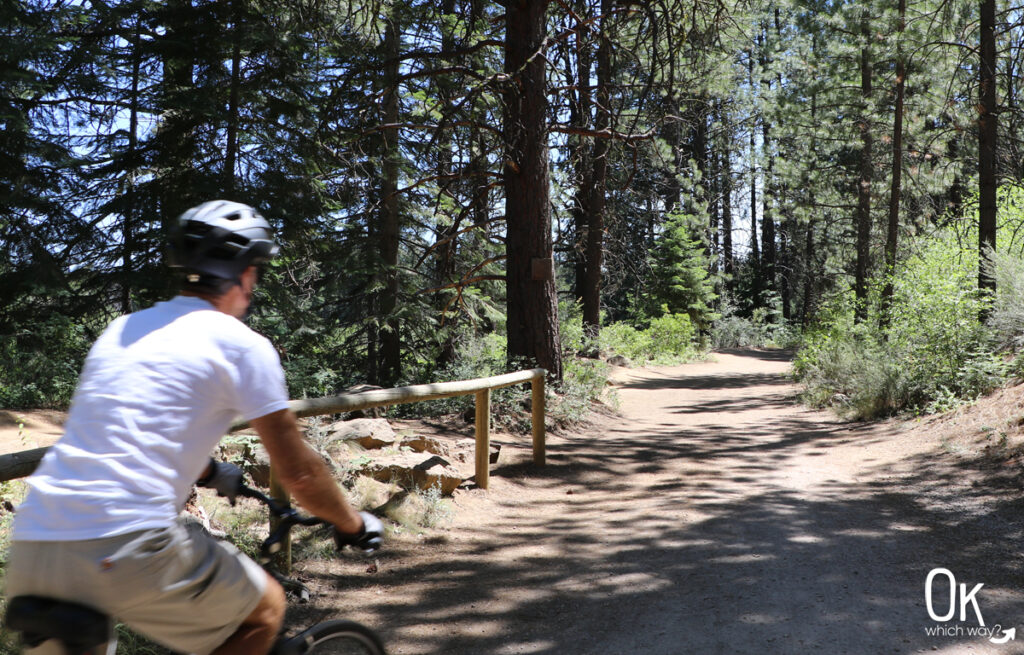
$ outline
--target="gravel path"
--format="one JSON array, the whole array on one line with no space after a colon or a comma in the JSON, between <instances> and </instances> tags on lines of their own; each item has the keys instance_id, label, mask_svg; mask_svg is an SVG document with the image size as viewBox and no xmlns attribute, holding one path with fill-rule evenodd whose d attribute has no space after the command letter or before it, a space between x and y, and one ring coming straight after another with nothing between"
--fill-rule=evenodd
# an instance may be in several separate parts
<instances>
[{"instance_id":1,"label":"gravel path","mask_svg":"<svg viewBox=\"0 0 1024 655\"><path fill-rule=\"evenodd\" d=\"M548 467L531 468L525 443L507 443L489 491L459 492L453 524L423 540L399 539L371 574L356 560L306 570L322 595L306 610L316 616L344 613L381 628L393 654L545 654L558 655L808 653L1024 653L1024 636L999 646L988 641L994 626L1024 628L1024 576L1019 565L1022 505L1015 493L990 494L948 462L934 436L907 423L849 424L797 404L783 353L740 351L718 354L713 362L652 370L620 371L617 377L621 416L603 419L582 435L550 441ZM965 620L938 621L930 616L924 593L929 572L938 567L950 572L934 575L933 615L948 613L950 575L968 591Z\"/></svg>"}]
</instances>

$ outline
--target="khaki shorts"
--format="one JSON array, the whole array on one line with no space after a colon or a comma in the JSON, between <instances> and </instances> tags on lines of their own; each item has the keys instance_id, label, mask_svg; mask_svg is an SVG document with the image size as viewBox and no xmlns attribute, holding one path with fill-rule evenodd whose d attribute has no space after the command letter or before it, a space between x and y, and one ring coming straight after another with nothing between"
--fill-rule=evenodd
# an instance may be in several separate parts
<instances>
[{"instance_id":1,"label":"khaki shorts","mask_svg":"<svg viewBox=\"0 0 1024 655\"><path fill-rule=\"evenodd\" d=\"M232 635L257 606L267 586L267 575L258 565L229 544L212 537L194 523L101 539L66 542L17 541L12 544L6 570L6 596L41 595L78 602L109 614L131 630L178 652L207 655ZM35 655L54 651L50 643L31 651Z\"/></svg>"}]
</instances>

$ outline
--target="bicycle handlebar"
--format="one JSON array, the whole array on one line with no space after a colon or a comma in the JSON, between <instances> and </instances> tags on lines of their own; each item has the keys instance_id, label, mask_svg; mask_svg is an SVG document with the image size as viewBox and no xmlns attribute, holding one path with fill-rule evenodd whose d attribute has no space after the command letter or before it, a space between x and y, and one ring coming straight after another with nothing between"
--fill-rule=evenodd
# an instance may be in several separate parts
<instances>
[{"instance_id":1,"label":"bicycle handlebar","mask_svg":"<svg viewBox=\"0 0 1024 655\"><path fill-rule=\"evenodd\" d=\"M324 520L314 516L303 516L287 502L282 503L253 488L243 484L238 488L238 495L255 499L267 506L272 516L279 521L276 527L260 546L260 559L264 562L270 561L271 557L280 551L285 538L294 525L312 526L328 524Z\"/></svg>"}]
</instances>

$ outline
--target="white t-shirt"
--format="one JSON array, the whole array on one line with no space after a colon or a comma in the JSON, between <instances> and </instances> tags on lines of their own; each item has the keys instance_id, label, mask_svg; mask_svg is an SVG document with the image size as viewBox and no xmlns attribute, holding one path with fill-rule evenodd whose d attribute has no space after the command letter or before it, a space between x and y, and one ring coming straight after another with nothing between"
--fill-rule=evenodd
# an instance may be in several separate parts
<instances>
[{"instance_id":1,"label":"white t-shirt","mask_svg":"<svg viewBox=\"0 0 1024 655\"><path fill-rule=\"evenodd\" d=\"M48 450L36 472L26 480L31 489L15 515L14 540L58 541L100 538L171 525L186 501L193 483L203 473L212 450L238 415L248 420L288 407L287 393L279 357L269 341L201 298L181 296L113 321L89 351L61 440Z\"/></svg>"}]
</instances>

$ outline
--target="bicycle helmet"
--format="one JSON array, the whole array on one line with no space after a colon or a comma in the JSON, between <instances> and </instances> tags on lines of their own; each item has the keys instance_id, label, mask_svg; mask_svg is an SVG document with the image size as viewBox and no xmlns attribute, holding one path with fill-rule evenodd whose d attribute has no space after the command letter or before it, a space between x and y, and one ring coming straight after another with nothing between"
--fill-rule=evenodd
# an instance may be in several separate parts
<instances>
[{"instance_id":1,"label":"bicycle helmet","mask_svg":"<svg viewBox=\"0 0 1024 655\"><path fill-rule=\"evenodd\" d=\"M173 268L182 269L191 282L199 281L200 277L236 281L247 267L269 261L280 251L273 239L271 226L255 209L245 204L222 200L214 200L196 206L182 214L171 241L170 263Z\"/></svg>"}]
</instances>

